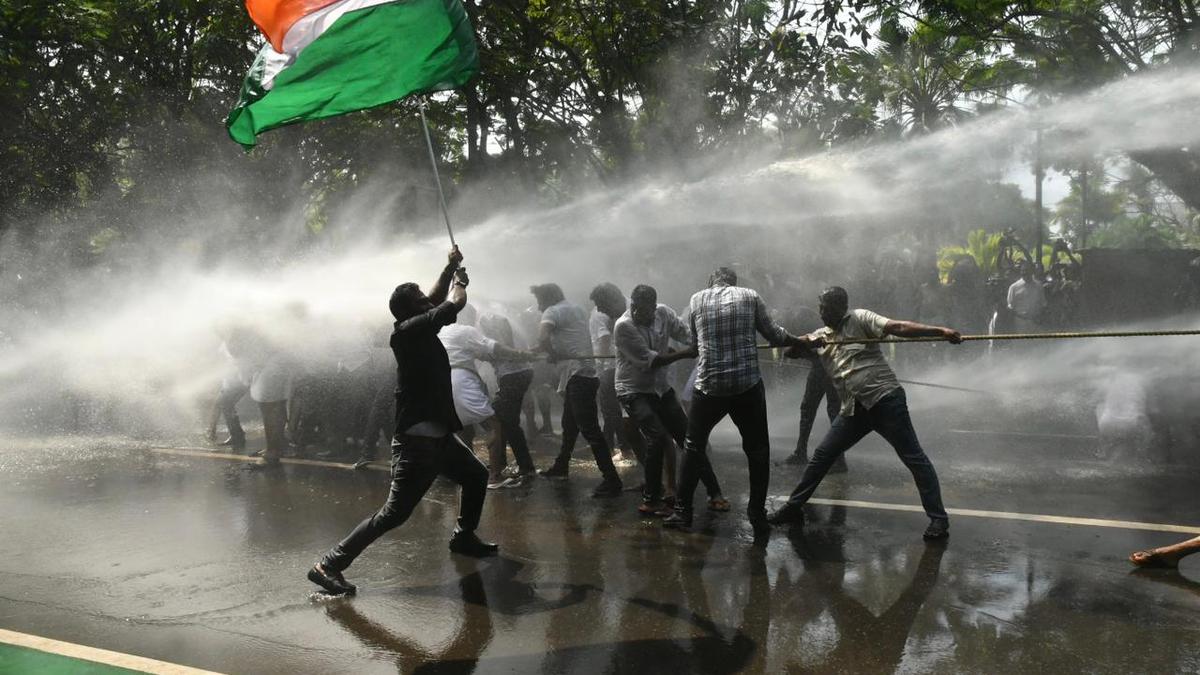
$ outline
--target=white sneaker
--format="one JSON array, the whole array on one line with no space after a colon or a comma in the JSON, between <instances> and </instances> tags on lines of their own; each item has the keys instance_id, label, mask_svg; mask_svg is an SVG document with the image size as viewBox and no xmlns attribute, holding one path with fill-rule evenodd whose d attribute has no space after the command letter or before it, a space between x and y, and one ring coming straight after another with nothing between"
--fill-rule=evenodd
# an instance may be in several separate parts
<instances>
[{"instance_id":1,"label":"white sneaker","mask_svg":"<svg viewBox=\"0 0 1200 675\"><path fill-rule=\"evenodd\" d=\"M518 476L505 478L498 482L488 484L486 488L490 490L503 489L507 489L519 487L523 484L523 479Z\"/></svg>"}]
</instances>

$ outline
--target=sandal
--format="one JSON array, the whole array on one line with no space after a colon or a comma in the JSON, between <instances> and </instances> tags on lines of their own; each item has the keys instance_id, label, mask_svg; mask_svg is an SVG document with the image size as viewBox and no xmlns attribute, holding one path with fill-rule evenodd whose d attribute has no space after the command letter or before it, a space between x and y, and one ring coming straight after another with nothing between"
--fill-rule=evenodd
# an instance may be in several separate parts
<instances>
[{"instance_id":1,"label":"sandal","mask_svg":"<svg viewBox=\"0 0 1200 675\"><path fill-rule=\"evenodd\" d=\"M718 496L709 499L708 504L708 509L717 512L727 512L731 510L731 506L730 502L722 497Z\"/></svg>"}]
</instances>

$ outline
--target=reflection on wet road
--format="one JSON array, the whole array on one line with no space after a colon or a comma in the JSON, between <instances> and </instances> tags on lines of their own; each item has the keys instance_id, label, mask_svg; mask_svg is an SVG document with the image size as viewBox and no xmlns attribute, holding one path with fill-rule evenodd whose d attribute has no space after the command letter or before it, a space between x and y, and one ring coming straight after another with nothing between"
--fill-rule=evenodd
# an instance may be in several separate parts
<instances>
[{"instance_id":1,"label":"reflection on wet road","mask_svg":"<svg viewBox=\"0 0 1200 675\"><path fill-rule=\"evenodd\" d=\"M1131 550L1176 539L1169 533L982 518L955 518L950 543L930 546L921 541L922 515L829 503L811 505L806 530L776 531L765 548L755 548L743 517L745 465L725 438L715 464L734 501L733 513L697 515L698 532L681 536L635 516L636 493L606 502L587 498L594 479L582 462L569 481L489 494L482 531L502 544L501 557L479 561L452 555L444 548L455 516L456 493L439 482L406 525L377 542L346 574L361 588L358 597L333 599L317 595L302 576L315 557L382 501L387 475L319 466L289 466L277 473L246 472L238 462L131 450L127 445L5 446L0 452L6 554L0 565L0 627L214 670L241 673L347 672L556 673L697 672L1196 672L1200 666L1200 567L1185 565L1180 573L1131 573L1123 557ZM942 453L939 466L950 507L1187 525L1200 509L1187 475L1071 461L1058 471L1028 468L1017 456L994 462L996 449L973 445L970 452ZM851 455L851 474L829 480L819 493L824 499L909 504L917 500L904 468L878 444ZM797 473L776 467L771 494L786 494ZM927 444L934 448L963 440L947 437ZM624 469L629 485L638 483L633 467Z\"/></svg>"}]
</instances>

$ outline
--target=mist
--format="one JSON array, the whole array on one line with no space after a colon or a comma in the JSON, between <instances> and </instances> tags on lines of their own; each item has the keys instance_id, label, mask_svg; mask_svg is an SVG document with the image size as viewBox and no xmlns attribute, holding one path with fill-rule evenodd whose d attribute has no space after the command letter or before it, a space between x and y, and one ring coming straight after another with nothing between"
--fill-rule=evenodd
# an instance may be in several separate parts
<instances>
[{"instance_id":1,"label":"mist","mask_svg":"<svg viewBox=\"0 0 1200 675\"><path fill-rule=\"evenodd\" d=\"M514 207L456 223L456 235L472 277L472 303L518 310L531 304L530 284L553 281L562 285L570 300L591 307L586 295L594 284L610 280L627 292L638 282L658 286L661 300L680 309L716 265L735 265L752 288L771 276L770 307L813 305L819 288L834 282L849 287L852 306L867 305L870 296L855 289L853 267L881 247L914 257L917 242L900 231L945 231L947 224L970 223L989 228L1026 220L1008 204L983 201L984 188L1029 162L1035 126L1047 129L1046 153L1060 157L1180 146L1196 139L1195 111L1200 105L1200 72L1189 68L1133 77L1040 109L1002 111L927 136L782 160L705 158L708 176L689 180L651 173L619 189L601 190L556 208ZM66 267L52 290L62 301L56 313L32 315L12 305L0 311L6 339L0 346L0 431L53 431L62 395L100 401L150 434L195 427L199 402L215 393L220 371L218 327L232 321L249 322L273 341L295 351L337 352L340 335L385 335L392 322L385 305L392 288L404 281L432 282L443 264L448 243L440 221L430 216L426 234L398 241L384 215L398 197L379 182L365 187L330 216L331 221L354 223L354 240L294 258L274 258L295 241L275 236L258 266L199 259L189 247L164 235L131 246L143 259L99 279ZM986 390L991 395L972 397L922 389L914 407L934 408L976 425L1000 409L1038 415L1041 427L1094 434L1098 424L1123 425L1111 383L1143 377L1195 357L1192 340L1158 339L1149 354L1146 341L1097 340L1051 343L993 354L979 344L959 347L968 356L933 367L900 362L900 376ZM282 212L278 223L238 223L236 204L225 204L219 180L210 180L214 227L285 230L304 214ZM462 215L462 204L487 202L480 194L466 194L451 204L452 217ZM1200 327L1200 317L1190 316L1155 326L1180 329Z\"/></svg>"}]
</instances>

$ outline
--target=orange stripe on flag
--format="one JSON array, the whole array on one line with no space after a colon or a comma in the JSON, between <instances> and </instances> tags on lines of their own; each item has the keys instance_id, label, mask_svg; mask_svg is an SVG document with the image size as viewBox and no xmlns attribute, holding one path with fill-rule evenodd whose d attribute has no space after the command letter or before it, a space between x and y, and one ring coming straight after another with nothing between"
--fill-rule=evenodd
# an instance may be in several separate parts
<instances>
[{"instance_id":1,"label":"orange stripe on flag","mask_svg":"<svg viewBox=\"0 0 1200 675\"><path fill-rule=\"evenodd\" d=\"M282 53L284 36L296 21L313 12L338 2L340 0L246 0L246 8L252 20L266 36L275 50Z\"/></svg>"}]
</instances>

